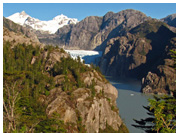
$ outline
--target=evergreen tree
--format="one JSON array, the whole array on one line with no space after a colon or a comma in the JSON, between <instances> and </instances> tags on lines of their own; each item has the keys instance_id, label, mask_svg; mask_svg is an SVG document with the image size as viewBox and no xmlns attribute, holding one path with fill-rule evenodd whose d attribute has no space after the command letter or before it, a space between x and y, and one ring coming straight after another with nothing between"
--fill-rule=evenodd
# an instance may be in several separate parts
<instances>
[{"instance_id":1,"label":"evergreen tree","mask_svg":"<svg viewBox=\"0 0 179 133\"><path fill-rule=\"evenodd\" d=\"M143 108L147 109L148 113L151 117L149 117L145 119L137 120L133 120L139 125L132 125L135 127L140 128L144 130L149 133L155 132L158 133L175 133L176 131L176 91L173 92L174 95L172 96L168 96L168 95L160 97L158 96L154 96L154 99L149 99L149 106ZM176 51L171 50L172 54L171 57L174 59L175 63L173 67L176 69Z\"/></svg>"}]
</instances>

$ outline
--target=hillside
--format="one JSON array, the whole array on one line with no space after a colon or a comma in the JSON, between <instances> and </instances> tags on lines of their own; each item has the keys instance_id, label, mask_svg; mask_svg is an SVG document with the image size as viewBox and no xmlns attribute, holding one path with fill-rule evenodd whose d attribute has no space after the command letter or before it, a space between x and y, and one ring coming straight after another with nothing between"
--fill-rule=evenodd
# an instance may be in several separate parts
<instances>
[{"instance_id":1,"label":"hillside","mask_svg":"<svg viewBox=\"0 0 179 133\"><path fill-rule=\"evenodd\" d=\"M8 30L13 32L17 34L18 35L20 34L25 36L26 37L32 39L30 40L36 43L39 43L39 41L37 37L32 28L28 27L24 27L19 25L20 24L17 24L10 20L5 18L4 16L3 18L3 28L8 29ZM13 37L14 39L16 38L14 37ZM4 37L6 34L3 36Z\"/></svg>"},{"instance_id":2,"label":"hillside","mask_svg":"<svg viewBox=\"0 0 179 133\"><path fill-rule=\"evenodd\" d=\"M142 91L145 93L165 93L172 94L172 90L175 90L176 86L175 84L176 74L175 69L171 67L173 66L174 62L171 58L171 49L176 50L176 34L170 30L168 26L164 23L156 20L151 20L143 23L130 30L122 36L119 36L110 40L108 42L101 60L100 67L103 73L107 75L123 77L130 77L142 79Z\"/></svg>"},{"instance_id":3,"label":"hillside","mask_svg":"<svg viewBox=\"0 0 179 133\"><path fill-rule=\"evenodd\" d=\"M10 31L7 28L3 27L4 32L3 53L3 126L4 132L72 132L76 133L81 132L85 132L89 133L110 131L115 132L129 132L121 119L119 115L119 111L116 105L116 99L118 95L116 88L111 85L103 76L100 72L81 63L79 57L77 60L73 60L64 50L57 47L49 46L33 42L32 40L16 30Z\"/></svg>"}]
</instances>

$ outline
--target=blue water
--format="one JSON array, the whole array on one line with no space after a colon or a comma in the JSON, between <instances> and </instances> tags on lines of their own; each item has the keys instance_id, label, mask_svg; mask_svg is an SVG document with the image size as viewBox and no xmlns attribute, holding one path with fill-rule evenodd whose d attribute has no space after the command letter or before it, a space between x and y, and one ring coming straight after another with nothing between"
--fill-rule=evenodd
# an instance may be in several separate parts
<instances>
[{"instance_id":1,"label":"blue water","mask_svg":"<svg viewBox=\"0 0 179 133\"><path fill-rule=\"evenodd\" d=\"M107 78L111 84L117 88L118 92L117 105L119 109L119 114L123 120L129 130L130 133L144 133L146 132L142 130L134 127L133 128L132 124L136 124L134 120L132 119L134 119L138 120L147 118L150 115L148 115L146 110L142 107L148 105L148 98L152 98L152 96L151 95L147 95L140 93L140 90L141 86L140 81L138 81L134 79L120 80L122 79L112 79L108 77Z\"/></svg>"}]
</instances>

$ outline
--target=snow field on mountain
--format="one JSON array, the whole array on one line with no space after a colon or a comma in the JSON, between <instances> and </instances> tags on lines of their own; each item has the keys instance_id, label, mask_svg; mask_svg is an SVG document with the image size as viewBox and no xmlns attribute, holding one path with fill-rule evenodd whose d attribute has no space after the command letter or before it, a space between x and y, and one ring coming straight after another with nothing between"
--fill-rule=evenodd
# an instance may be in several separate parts
<instances>
[{"instance_id":1,"label":"snow field on mountain","mask_svg":"<svg viewBox=\"0 0 179 133\"><path fill-rule=\"evenodd\" d=\"M36 30L45 31L49 32L50 34L54 34L58 29L66 25L71 24L75 24L79 21L77 19L73 18L69 18L66 16L62 14L57 16L53 18L53 20L46 21L42 21L38 19L32 17L27 14L23 11L20 13L16 13L8 17L7 18L14 22L23 26L23 25L27 25L31 27Z\"/></svg>"}]
</instances>

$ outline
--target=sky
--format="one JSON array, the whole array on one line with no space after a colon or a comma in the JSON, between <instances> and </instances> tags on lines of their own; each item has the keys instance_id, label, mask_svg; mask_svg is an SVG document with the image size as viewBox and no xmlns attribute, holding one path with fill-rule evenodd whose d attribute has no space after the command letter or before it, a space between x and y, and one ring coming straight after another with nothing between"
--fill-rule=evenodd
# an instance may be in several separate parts
<instances>
[{"instance_id":1,"label":"sky","mask_svg":"<svg viewBox=\"0 0 179 133\"><path fill-rule=\"evenodd\" d=\"M70 18L76 18L80 21L86 17L89 16L104 16L107 12L111 11L115 13L127 9L133 9L138 10L153 18L157 18L158 19L166 17L166 16L171 14L176 13L176 3L3 3L3 17L7 17L17 12L21 12L24 11L29 15L32 17L37 18L41 20L51 20L56 16L62 14L63 14Z\"/></svg>"}]
</instances>

